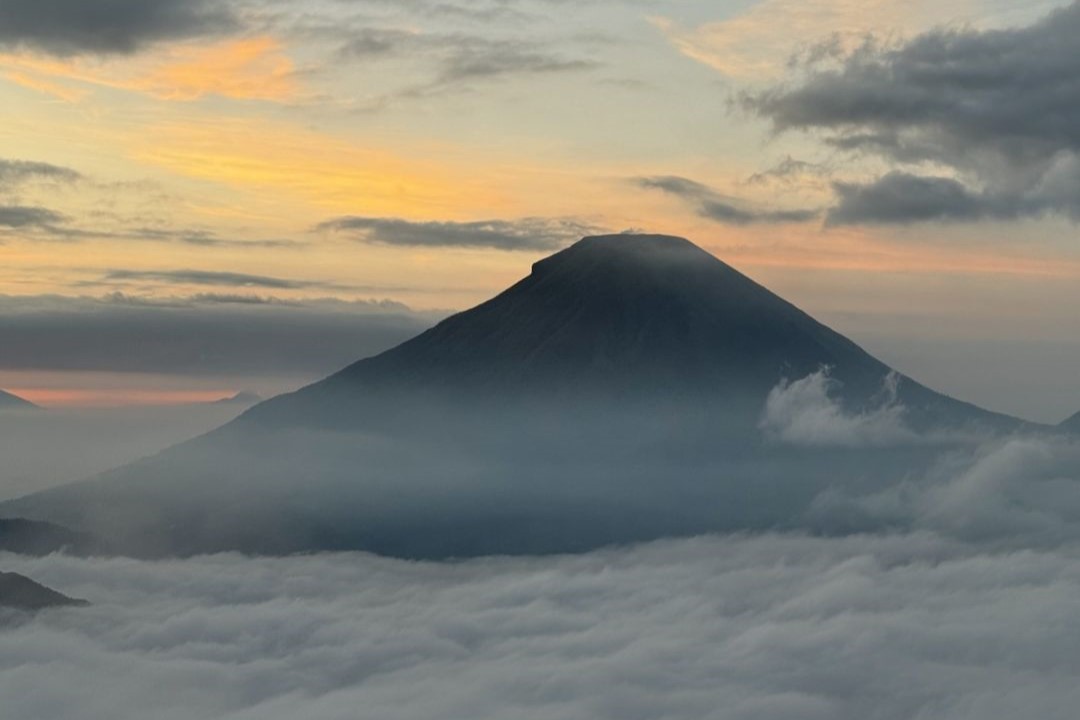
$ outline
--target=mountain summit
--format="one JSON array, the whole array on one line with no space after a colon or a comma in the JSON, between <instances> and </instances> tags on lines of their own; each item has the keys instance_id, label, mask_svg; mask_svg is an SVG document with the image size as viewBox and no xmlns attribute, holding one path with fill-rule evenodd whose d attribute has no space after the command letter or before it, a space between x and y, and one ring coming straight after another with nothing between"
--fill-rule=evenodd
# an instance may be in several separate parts
<instances>
[{"instance_id":1,"label":"mountain summit","mask_svg":"<svg viewBox=\"0 0 1080 720\"><path fill-rule=\"evenodd\" d=\"M441 397L457 405L496 401L503 409L518 403L552 405L622 402L635 404L679 400L705 405L738 406L755 415L766 393L782 378L800 378L826 366L845 389L845 396L854 406L875 396L891 369L847 339L687 240L669 235L625 235L591 236L533 265L530 275L487 302L451 317L413 339L378 356L362 360L315 385L256 407L248 419L291 423L323 414L333 425L358 421L374 397L422 394L427 402ZM958 418L983 415L978 409L934 393L907 378L900 386L904 401L917 413Z\"/></svg>"},{"instance_id":2,"label":"mountain summit","mask_svg":"<svg viewBox=\"0 0 1080 720\"><path fill-rule=\"evenodd\" d=\"M611 543L728 529L747 529L795 525L821 489L867 475L902 477L924 454L917 446L883 464L881 453L798 451L767 444L757 426L767 396L779 383L830 368L841 403L856 413L880 400L884 380L891 377L907 421L917 426L974 422L1002 426L1017 422L940 395L894 372L853 343L685 239L658 235L591 236L533 265L531 274L497 296L378 356L361 360L319 383L259 404L217 431L98 478L0 505L0 514L57 522L94 535L133 554L158 555L238 550L263 554L350 548L411 557L574 551Z\"/></svg>"}]
</instances>

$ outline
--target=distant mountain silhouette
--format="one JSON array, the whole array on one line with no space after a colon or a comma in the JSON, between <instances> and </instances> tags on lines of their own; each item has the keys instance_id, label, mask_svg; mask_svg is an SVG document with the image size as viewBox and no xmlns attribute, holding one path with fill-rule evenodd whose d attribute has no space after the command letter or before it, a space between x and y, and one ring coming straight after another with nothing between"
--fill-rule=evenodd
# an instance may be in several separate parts
<instances>
[{"instance_id":1,"label":"distant mountain silhouette","mask_svg":"<svg viewBox=\"0 0 1080 720\"><path fill-rule=\"evenodd\" d=\"M37 408L38 406L13 394L0 390L0 411L7 409L28 409Z\"/></svg>"},{"instance_id":2,"label":"distant mountain silhouette","mask_svg":"<svg viewBox=\"0 0 1080 720\"><path fill-rule=\"evenodd\" d=\"M534 265L530 275L490 301L448 319L394 349L359 362L316 384L258 405L215 432L98 478L0 505L0 515L47 519L92 532L135 554L179 554L225 550L273 553L328 549L360 549L412 557L572 551L610 543L717 530L784 526L797 518L825 483L903 475L925 452L812 455L765 446L756 425L767 393L784 378L798 379L827 366L841 389L840 401L854 412L877 402L890 368L843 337L685 239L652 234L590 237ZM1020 422L941 395L898 375L898 398L914 427L971 424L1000 429L1015 428Z\"/></svg>"},{"instance_id":3,"label":"distant mountain silhouette","mask_svg":"<svg viewBox=\"0 0 1080 720\"><path fill-rule=\"evenodd\" d=\"M0 519L0 551L9 552L26 555L45 555L62 551L79 555L84 555L102 551L102 546L93 538L87 534L73 531L69 529L52 523L33 521L20 518Z\"/></svg>"},{"instance_id":4,"label":"distant mountain silhouette","mask_svg":"<svg viewBox=\"0 0 1080 720\"><path fill-rule=\"evenodd\" d=\"M216 405L234 405L242 407L248 407L263 401L263 398L254 393L242 391L229 397L223 398L212 403Z\"/></svg>"},{"instance_id":5,"label":"distant mountain silhouette","mask_svg":"<svg viewBox=\"0 0 1080 720\"><path fill-rule=\"evenodd\" d=\"M31 611L41 610L53 607L78 606L89 605L87 601L68 597L17 573L0 572L0 607Z\"/></svg>"},{"instance_id":6,"label":"distant mountain silhouette","mask_svg":"<svg viewBox=\"0 0 1080 720\"><path fill-rule=\"evenodd\" d=\"M1058 427L1069 432L1080 433L1080 413L1077 413L1061 423Z\"/></svg>"}]
</instances>

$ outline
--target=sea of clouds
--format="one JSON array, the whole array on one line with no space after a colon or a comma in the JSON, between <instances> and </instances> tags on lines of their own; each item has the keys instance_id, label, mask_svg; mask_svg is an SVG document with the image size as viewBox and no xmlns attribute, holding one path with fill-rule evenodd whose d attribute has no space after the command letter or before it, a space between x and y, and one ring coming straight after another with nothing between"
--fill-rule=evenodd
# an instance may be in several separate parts
<instances>
[{"instance_id":1,"label":"sea of clouds","mask_svg":"<svg viewBox=\"0 0 1080 720\"><path fill-rule=\"evenodd\" d=\"M827 488L816 500L804 532L713 536L661 541L570 556L479 559L453 563L411 562L358 553L262 558L228 554L158 562L54 555L42 559L0 554L0 566L92 603L89 607L0 615L0 715L6 720L218 719L241 720L653 719L1008 720L1024 717L1074 720L1080 699L1080 443L1061 435L1029 432L949 446L930 470L896 485L855 496ZM849 414L832 403L827 377L820 375L777 387L763 411L762 430L782 444L854 447L922 442L905 423L903 410L887 393L880 408ZM823 529L845 524L866 530L846 535L813 534L815 517Z\"/></svg>"},{"instance_id":2,"label":"sea of clouds","mask_svg":"<svg viewBox=\"0 0 1080 720\"><path fill-rule=\"evenodd\" d=\"M2 556L3 565L94 603L89 608L50 610L33 618L9 616L0 637L0 696L5 720L154 718L158 720L356 718L574 719L707 718L870 720L936 718L1072 720L1080 703L1080 551L1075 547L987 550L925 531L893 535L822 538L794 535L684 539L554 558L474 560L457 564L416 563L348 553L260 560L228 554L168 562Z\"/></svg>"}]
</instances>

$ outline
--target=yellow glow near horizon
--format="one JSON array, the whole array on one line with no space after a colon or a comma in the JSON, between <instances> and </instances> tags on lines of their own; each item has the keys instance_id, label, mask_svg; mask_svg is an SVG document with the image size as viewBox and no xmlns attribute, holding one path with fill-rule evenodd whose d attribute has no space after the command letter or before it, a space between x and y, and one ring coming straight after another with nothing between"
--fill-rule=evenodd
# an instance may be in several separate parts
<instances>
[{"instance_id":1,"label":"yellow glow near horizon","mask_svg":"<svg viewBox=\"0 0 1080 720\"><path fill-rule=\"evenodd\" d=\"M48 93L70 102L82 101L94 86L145 94L161 100L190 101L209 95L240 100L261 100L283 102L296 99L300 93L295 66L280 41L268 35L206 44L182 44L165 49L161 54L145 59L127 60L89 58L55 59L24 53L0 53L0 68L4 68L3 77L26 87Z\"/></svg>"}]
</instances>

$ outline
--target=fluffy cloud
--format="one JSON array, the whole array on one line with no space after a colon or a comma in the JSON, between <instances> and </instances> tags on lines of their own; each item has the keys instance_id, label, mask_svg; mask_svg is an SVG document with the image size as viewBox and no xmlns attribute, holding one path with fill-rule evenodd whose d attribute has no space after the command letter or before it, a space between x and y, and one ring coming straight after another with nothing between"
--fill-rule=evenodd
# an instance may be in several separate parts
<instances>
[{"instance_id":1,"label":"fluffy cloud","mask_svg":"<svg viewBox=\"0 0 1080 720\"><path fill-rule=\"evenodd\" d=\"M5 0L0 6L0 45L19 49L28 48L57 55L131 53L154 42L215 34L236 28L236 18L221 0L111 0L107 2L86 2L82 0Z\"/></svg>"},{"instance_id":2,"label":"fluffy cloud","mask_svg":"<svg viewBox=\"0 0 1080 720\"><path fill-rule=\"evenodd\" d=\"M517 220L489 220L469 222L412 221L398 218L381 218L346 216L329 220L319 225L317 230L349 233L360 241L402 246L493 248L503 250L551 250L558 249L586 235L595 234L600 228L572 218L528 218Z\"/></svg>"},{"instance_id":3,"label":"fluffy cloud","mask_svg":"<svg viewBox=\"0 0 1080 720\"><path fill-rule=\"evenodd\" d=\"M1031 435L989 440L973 449L944 454L924 476L912 478L896 486L856 496L832 489L818 497L809 515L826 527L856 527L875 530L884 527L919 527L968 541L1007 546L1052 546L1080 540L1080 444L1072 437Z\"/></svg>"},{"instance_id":4,"label":"fluffy cloud","mask_svg":"<svg viewBox=\"0 0 1080 720\"><path fill-rule=\"evenodd\" d=\"M747 97L746 104L780 131L799 130L825 133L828 143L836 148L875 155L899 166L937 165L938 171L917 175L904 171L866 182L836 186L841 200L828 219L834 223L900 223L1036 217L1050 212L1080 221L1080 90L1074 80L1080 71L1080 46L1074 41L1080 29L1080 3L1074 2L1028 27L986 31L967 29L934 30L893 46L871 42L841 58L838 66L815 65L793 82Z\"/></svg>"},{"instance_id":5,"label":"fluffy cloud","mask_svg":"<svg viewBox=\"0 0 1080 720\"><path fill-rule=\"evenodd\" d=\"M884 379L880 405L856 411L846 409L832 397L832 391L838 388L839 382L831 378L826 368L799 380L781 382L768 395L760 424L761 429L770 437L792 445L851 447L878 447L917 442L921 440L904 422L905 407L897 401L896 392L899 379L895 374Z\"/></svg>"},{"instance_id":6,"label":"fluffy cloud","mask_svg":"<svg viewBox=\"0 0 1080 720\"><path fill-rule=\"evenodd\" d=\"M718 223L734 225L746 225L764 223L778 224L808 222L818 217L820 213L815 210L765 210L748 208L745 203L722 195L706 185L689 179L676 176L658 176L634 179L634 183L644 189L658 190L680 198L694 207L698 215Z\"/></svg>"},{"instance_id":7,"label":"fluffy cloud","mask_svg":"<svg viewBox=\"0 0 1080 720\"><path fill-rule=\"evenodd\" d=\"M467 718L671 718L885 720L918 717L1072 720L1080 695L1074 679L1080 671L1080 576L1073 549L992 553L924 534L836 539L767 535L751 538L703 538L546 559L495 559L446 564L400 562L362 555L327 555L274 559L217 556L165 563L3 556L4 567L94 603L89 609L48 611L32 620L12 616L0 633L0 690L8 720L139 717L183 719Z\"/></svg>"}]
</instances>

